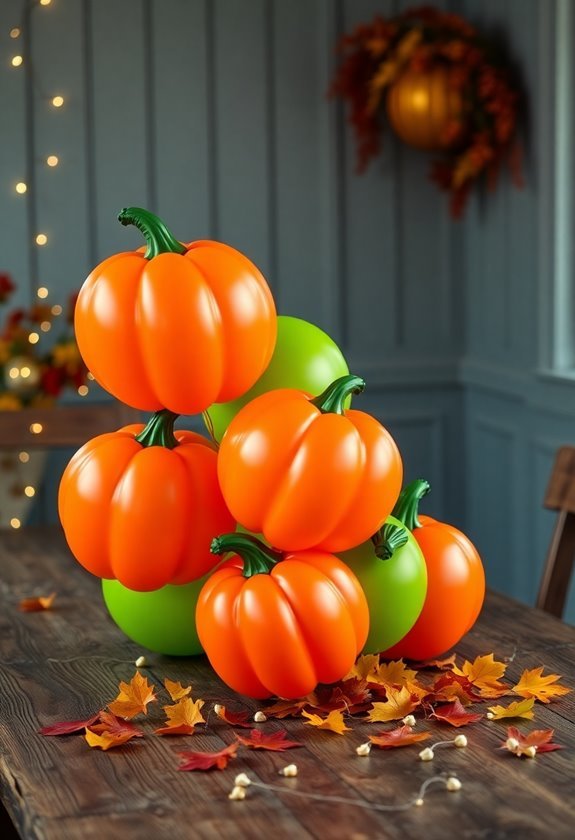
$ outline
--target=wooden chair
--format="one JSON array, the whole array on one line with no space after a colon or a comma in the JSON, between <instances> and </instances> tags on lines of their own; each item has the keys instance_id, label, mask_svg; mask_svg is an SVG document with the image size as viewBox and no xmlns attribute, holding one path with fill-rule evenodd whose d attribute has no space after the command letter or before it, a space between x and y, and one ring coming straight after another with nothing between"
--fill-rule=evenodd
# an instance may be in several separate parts
<instances>
[{"instance_id":1,"label":"wooden chair","mask_svg":"<svg viewBox=\"0 0 575 840\"><path fill-rule=\"evenodd\" d=\"M575 446L563 446L557 452L544 500L544 507L559 512L546 559L536 603L537 607L561 619L568 593L575 556Z\"/></svg>"},{"instance_id":2,"label":"wooden chair","mask_svg":"<svg viewBox=\"0 0 575 840\"><path fill-rule=\"evenodd\" d=\"M123 425L139 421L141 417L140 413L114 400L106 402L63 405L40 409L28 408L17 411L0 411L0 449L30 448L47 449L58 447L78 447L96 435L115 430Z\"/></svg>"}]
</instances>

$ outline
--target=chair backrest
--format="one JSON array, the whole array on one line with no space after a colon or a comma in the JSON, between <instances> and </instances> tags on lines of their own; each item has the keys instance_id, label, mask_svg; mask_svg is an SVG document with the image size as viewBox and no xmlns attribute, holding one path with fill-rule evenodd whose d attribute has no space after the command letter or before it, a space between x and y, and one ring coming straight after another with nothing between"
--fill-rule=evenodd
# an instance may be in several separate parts
<instances>
[{"instance_id":1,"label":"chair backrest","mask_svg":"<svg viewBox=\"0 0 575 840\"><path fill-rule=\"evenodd\" d=\"M575 556L575 446L563 446L557 452L544 499L544 506L558 513L541 580L536 606L558 617L562 617L569 589Z\"/></svg>"},{"instance_id":2,"label":"chair backrest","mask_svg":"<svg viewBox=\"0 0 575 840\"><path fill-rule=\"evenodd\" d=\"M115 430L126 424L139 421L141 417L140 413L114 400L101 403L89 403L65 405L59 405L49 408L28 408L17 411L0 411L0 449L30 448L47 449L58 447L79 447L96 435Z\"/></svg>"}]
</instances>

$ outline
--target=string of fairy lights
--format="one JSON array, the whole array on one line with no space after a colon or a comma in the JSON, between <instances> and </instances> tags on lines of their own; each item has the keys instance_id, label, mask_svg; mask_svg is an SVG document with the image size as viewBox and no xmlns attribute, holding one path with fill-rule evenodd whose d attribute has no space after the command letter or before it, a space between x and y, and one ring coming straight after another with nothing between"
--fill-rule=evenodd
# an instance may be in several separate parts
<instances>
[{"instance_id":1,"label":"string of fairy lights","mask_svg":"<svg viewBox=\"0 0 575 840\"><path fill-rule=\"evenodd\" d=\"M28 53L30 43L27 30L29 28L30 16L34 9L52 6L52 0L26 0L19 25L12 27L9 32L10 39L14 42L14 51L10 58L10 67L16 71L21 68L34 81L31 57ZM7 371L7 383L14 391L34 384L34 378L37 374L32 362L23 357L8 364ZM18 196L26 196L28 200L35 200L31 186L36 181L29 170L25 179L16 181L11 187ZM28 335L28 342L33 346L40 342L42 333L48 333L52 326L51 321L46 319L38 323L39 331L32 329ZM50 107L59 110L65 107L67 98L60 92L54 92L45 98ZM43 164L53 170L61 164L60 154L50 153L41 157ZM36 246L45 247L49 245L49 236L43 231L32 231L33 239ZM47 286L42 285L35 289L35 294L39 301L47 303L50 293ZM36 488L31 484L24 484L19 494L31 499L36 495ZM44 429L43 424L38 421L29 424L29 431L33 436L41 435ZM19 451L17 460L23 465L29 464L32 455L26 451ZM63 314L63 307L59 304L54 304L50 309L51 316L57 317ZM20 517L14 515L10 520L10 526L14 529L20 528L22 524ZM89 385L82 384L77 389L78 396L85 397L89 392ZM28 167L35 165L35 161L28 161ZM93 376L88 372L88 379L93 380Z\"/></svg>"}]
</instances>

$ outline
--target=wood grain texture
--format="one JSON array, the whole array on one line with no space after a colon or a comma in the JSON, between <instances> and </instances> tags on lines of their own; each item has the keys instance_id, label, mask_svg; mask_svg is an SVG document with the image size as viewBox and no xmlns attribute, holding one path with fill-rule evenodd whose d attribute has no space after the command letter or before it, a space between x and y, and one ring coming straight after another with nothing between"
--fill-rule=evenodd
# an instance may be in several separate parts
<instances>
[{"instance_id":1,"label":"wood grain texture","mask_svg":"<svg viewBox=\"0 0 575 840\"><path fill-rule=\"evenodd\" d=\"M215 750L234 741L233 729L211 714L206 727L191 737L160 738L152 736L109 753L88 749L82 737L45 738L36 733L39 727L57 720L78 719L99 709L117 694L118 681L133 676L135 658L144 651L124 637L108 617L101 598L99 582L74 563L58 532L28 531L0 537L0 795L22 837L62 840L116 837L225 838L297 838L443 838L447 836L508 838L571 837L575 811L572 801L575 705L573 693L548 706L537 705L536 726L556 728L556 740L570 748L530 761L497 752L506 725L485 720L465 730L470 742L467 750L439 750L433 762L421 763L415 750L373 751L368 758L357 758L354 748L380 727L352 721L353 732L343 737L306 727L301 720L267 721L264 731L285 730L305 747L285 754L243 750L222 773L178 773L176 752L181 749ZM478 624L457 649L468 658L491 651L509 662L508 677L517 679L524 668L542 665L569 678L575 671L575 631L555 619L491 593ZM260 704L234 694L216 678L203 657L180 659L145 653L151 666L144 672L158 687L166 676L193 684L193 696L206 700L205 712L215 701L253 712ZM290 788L381 803L410 800L426 777L445 771L455 771L463 782L462 792L451 794L432 788L422 809L380 814L349 805L307 801L288 794ZM247 772L252 779L284 786L287 793L250 789L246 802L230 802L227 797L237 772ZM17 609L20 598L57 590L56 609L45 613L22 613ZM432 731L435 740L454 736L454 730L426 720L418 725ZM300 770L297 779L282 779L277 771L294 760ZM158 706L151 713L153 722L161 718Z\"/></svg>"}]
</instances>

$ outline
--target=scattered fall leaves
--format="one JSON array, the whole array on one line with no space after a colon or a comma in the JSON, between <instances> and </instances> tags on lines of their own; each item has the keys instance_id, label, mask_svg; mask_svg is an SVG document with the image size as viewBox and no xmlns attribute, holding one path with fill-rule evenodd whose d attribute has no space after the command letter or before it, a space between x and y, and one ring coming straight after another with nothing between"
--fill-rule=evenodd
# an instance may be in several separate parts
<instances>
[{"instance_id":1,"label":"scattered fall leaves","mask_svg":"<svg viewBox=\"0 0 575 840\"><path fill-rule=\"evenodd\" d=\"M213 769L223 770L228 764L231 759L235 757L239 747L239 743L233 743L219 751L215 752L182 751L177 754L183 759L178 768L181 771L205 771Z\"/></svg>"},{"instance_id":2,"label":"scattered fall leaves","mask_svg":"<svg viewBox=\"0 0 575 840\"><path fill-rule=\"evenodd\" d=\"M289 749L303 746L303 744L288 739L286 730L282 730L271 733L265 733L259 730L253 729L249 734L243 735L236 733L236 738L239 743L253 749L261 749L275 751L283 751Z\"/></svg>"},{"instance_id":3,"label":"scattered fall leaves","mask_svg":"<svg viewBox=\"0 0 575 840\"><path fill-rule=\"evenodd\" d=\"M413 726L403 725L392 730L373 736L369 737L370 742L381 749L388 749L402 747L423 741L431 737L431 733L427 732L414 732Z\"/></svg>"},{"instance_id":4,"label":"scattered fall leaves","mask_svg":"<svg viewBox=\"0 0 575 840\"><path fill-rule=\"evenodd\" d=\"M367 719L371 722L384 722L402 719L416 709L419 704L418 699L414 700L412 693L408 687L404 686L402 689L396 689L391 687L387 688L387 701L373 703Z\"/></svg>"},{"instance_id":5,"label":"scattered fall leaves","mask_svg":"<svg viewBox=\"0 0 575 840\"><path fill-rule=\"evenodd\" d=\"M317 714L309 713L304 710L301 715L307 719L305 723L320 729L331 731L343 735L346 731L350 731L350 728L346 726L342 711L337 710L333 710L324 718Z\"/></svg>"},{"instance_id":6,"label":"scattered fall leaves","mask_svg":"<svg viewBox=\"0 0 575 840\"><path fill-rule=\"evenodd\" d=\"M122 718L130 719L141 713L147 714L147 708L148 704L157 700L154 688L148 682L147 678L137 670L129 683L120 682L120 690L116 699L108 705L109 710L114 714Z\"/></svg>"},{"instance_id":7,"label":"scattered fall leaves","mask_svg":"<svg viewBox=\"0 0 575 840\"><path fill-rule=\"evenodd\" d=\"M50 610L56 597L56 593L54 592L47 596L41 596L25 598L20 601L19 606L19 610L26 612L37 612Z\"/></svg>"},{"instance_id":8,"label":"scattered fall leaves","mask_svg":"<svg viewBox=\"0 0 575 840\"><path fill-rule=\"evenodd\" d=\"M457 698L451 703L438 706L432 713L432 717L456 727L460 727L479 720L484 716L480 713L467 713L464 707Z\"/></svg>"},{"instance_id":9,"label":"scattered fall leaves","mask_svg":"<svg viewBox=\"0 0 575 840\"><path fill-rule=\"evenodd\" d=\"M85 739L91 748L98 748L106 751L112 748L120 746L124 744L135 737L141 737L137 732L127 730L120 732L110 732L105 730L100 733L96 733L92 729L88 728L85 732Z\"/></svg>"},{"instance_id":10,"label":"scattered fall leaves","mask_svg":"<svg viewBox=\"0 0 575 840\"><path fill-rule=\"evenodd\" d=\"M85 729L98 721L100 714L99 712L86 719L82 720L64 721L44 726L39 730L39 734L46 736L57 736L73 734L84 731Z\"/></svg>"},{"instance_id":11,"label":"scattered fall leaves","mask_svg":"<svg viewBox=\"0 0 575 840\"><path fill-rule=\"evenodd\" d=\"M194 701L189 697L185 696L173 705L167 705L163 707L166 717L166 725L155 730L155 734L160 735L189 735L193 733L197 724L206 722L200 711L204 704L204 701L200 699Z\"/></svg>"},{"instance_id":12,"label":"scattered fall leaves","mask_svg":"<svg viewBox=\"0 0 575 840\"><path fill-rule=\"evenodd\" d=\"M224 705L216 704L214 708L216 715L227 723L233 726L238 726L244 728L252 728L252 724L249 720L249 713L245 711L234 712L227 709Z\"/></svg>"},{"instance_id":13,"label":"scattered fall leaves","mask_svg":"<svg viewBox=\"0 0 575 840\"><path fill-rule=\"evenodd\" d=\"M99 722L89 726L90 731L94 733L101 734L106 733L112 735L123 735L129 732L131 737L144 737L144 733L129 721L117 717L111 713L104 710L99 713Z\"/></svg>"},{"instance_id":14,"label":"scattered fall leaves","mask_svg":"<svg viewBox=\"0 0 575 840\"><path fill-rule=\"evenodd\" d=\"M554 729L538 730L533 730L525 736L515 727L510 726L507 731L507 740L501 744L501 748L509 751L518 756L534 757L538 753L542 753L564 748L559 744L551 743L554 735Z\"/></svg>"},{"instance_id":15,"label":"scattered fall leaves","mask_svg":"<svg viewBox=\"0 0 575 840\"><path fill-rule=\"evenodd\" d=\"M170 696L171 700L175 702L191 694L191 686L184 686L179 682L173 681L165 677L164 682L164 687Z\"/></svg>"},{"instance_id":16,"label":"scattered fall leaves","mask_svg":"<svg viewBox=\"0 0 575 840\"><path fill-rule=\"evenodd\" d=\"M549 703L552 698L568 693L572 690L556 683L561 677L556 674L550 674L543 676L543 665L541 667L523 671L519 683L513 687L513 692L526 698L532 697L544 703Z\"/></svg>"},{"instance_id":17,"label":"scattered fall leaves","mask_svg":"<svg viewBox=\"0 0 575 840\"><path fill-rule=\"evenodd\" d=\"M505 718L516 718L533 719L534 715L533 706L536 698L532 697L519 701L512 702L506 707L498 705L488 707L488 713L487 717L492 720L497 720Z\"/></svg>"},{"instance_id":18,"label":"scattered fall leaves","mask_svg":"<svg viewBox=\"0 0 575 840\"><path fill-rule=\"evenodd\" d=\"M509 692L509 687L500 681L500 677L504 675L507 665L494 659L493 653L476 657L473 662L465 661L460 669L455 665L453 669L454 674L467 678L471 684L475 687L483 698L491 698L500 696Z\"/></svg>"}]
</instances>

